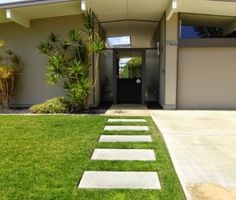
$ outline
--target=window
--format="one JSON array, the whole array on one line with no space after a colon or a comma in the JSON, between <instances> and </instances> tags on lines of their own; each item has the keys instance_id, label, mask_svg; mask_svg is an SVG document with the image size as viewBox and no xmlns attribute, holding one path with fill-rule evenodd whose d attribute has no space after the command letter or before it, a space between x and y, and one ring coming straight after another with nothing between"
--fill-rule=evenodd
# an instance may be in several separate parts
<instances>
[{"instance_id":1,"label":"window","mask_svg":"<svg viewBox=\"0 0 236 200\"><path fill-rule=\"evenodd\" d=\"M108 37L107 42L107 47L114 48L127 48L131 47L131 40L130 36L118 36L116 37Z\"/></svg>"},{"instance_id":2,"label":"window","mask_svg":"<svg viewBox=\"0 0 236 200\"><path fill-rule=\"evenodd\" d=\"M142 62L142 58L140 57L131 57L127 58L120 58L119 63L119 78L122 79L126 79L141 78Z\"/></svg>"},{"instance_id":3,"label":"window","mask_svg":"<svg viewBox=\"0 0 236 200\"><path fill-rule=\"evenodd\" d=\"M180 38L186 39L191 38L235 38L236 36L236 18L232 17L212 16L207 15L187 14L182 14L180 17L181 21L180 34Z\"/></svg>"},{"instance_id":4,"label":"window","mask_svg":"<svg viewBox=\"0 0 236 200\"><path fill-rule=\"evenodd\" d=\"M228 33L224 31L224 28L218 27L212 27L195 25L189 26L182 25L181 28L181 38L185 39L190 38L235 38L236 36L236 31L235 31Z\"/></svg>"}]
</instances>

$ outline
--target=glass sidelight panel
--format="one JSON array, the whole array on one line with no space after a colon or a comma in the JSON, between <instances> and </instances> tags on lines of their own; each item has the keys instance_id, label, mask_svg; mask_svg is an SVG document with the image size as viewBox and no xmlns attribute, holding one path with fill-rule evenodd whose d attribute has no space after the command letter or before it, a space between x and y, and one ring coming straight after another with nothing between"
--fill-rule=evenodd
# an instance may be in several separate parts
<instances>
[{"instance_id":1,"label":"glass sidelight panel","mask_svg":"<svg viewBox=\"0 0 236 200\"><path fill-rule=\"evenodd\" d=\"M102 55L101 53L100 64L100 97L102 102L113 102L114 92L114 88L113 90L114 85L113 76L114 78L113 61L113 50L106 50Z\"/></svg>"},{"instance_id":2,"label":"glass sidelight panel","mask_svg":"<svg viewBox=\"0 0 236 200\"><path fill-rule=\"evenodd\" d=\"M159 88L160 76L159 59L159 55L157 55L157 50L146 50L146 54L145 73L145 101L148 102L158 102L159 98Z\"/></svg>"}]
</instances>

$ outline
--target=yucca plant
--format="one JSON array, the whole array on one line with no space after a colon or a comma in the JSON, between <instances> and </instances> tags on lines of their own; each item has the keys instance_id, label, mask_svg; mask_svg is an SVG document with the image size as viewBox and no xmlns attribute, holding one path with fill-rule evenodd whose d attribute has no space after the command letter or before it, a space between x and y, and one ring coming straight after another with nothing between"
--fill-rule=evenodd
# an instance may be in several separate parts
<instances>
[{"instance_id":1,"label":"yucca plant","mask_svg":"<svg viewBox=\"0 0 236 200\"><path fill-rule=\"evenodd\" d=\"M62 40L60 36L53 33L51 33L46 41L40 43L38 46L39 51L44 54L48 56L47 73L47 79L50 84L55 84L62 79L64 83L64 88L66 91L68 100L71 105L71 109L74 111L88 107L88 101L89 97L92 93L92 88L95 87L98 78L99 57L101 52L105 47L105 42L101 40L98 34L94 34L97 19L95 13L90 9L84 13L84 27L83 32L76 31L74 29L70 31L66 40ZM93 58L94 55L96 60L95 65L95 72L96 74L94 82L89 81L89 71L91 66L88 57Z\"/></svg>"},{"instance_id":2,"label":"yucca plant","mask_svg":"<svg viewBox=\"0 0 236 200\"><path fill-rule=\"evenodd\" d=\"M102 40L98 34L99 33L95 33L95 28L98 22L96 14L90 9L89 9L83 14L84 18L84 21L85 33L89 34L88 35L88 39L87 46L89 52L91 56L95 55L95 66L94 64L95 78L91 88L93 88L95 87L99 78L99 63L100 55L105 48L105 41Z\"/></svg>"},{"instance_id":3,"label":"yucca plant","mask_svg":"<svg viewBox=\"0 0 236 200\"><path fill-rule=\"evenodd\" d=\"M90 39L94 36L93 35L94 32L97 19L96 14L91 10L93 9L89 9L83 14L84 20L84 28L85 28L84 32L87 33L88 38Z\"/></svg>"},{"instance_id":4,"label":"yucca plant","mask_svg":"<svg viewBox=\"0 0 236 200\"><path fill-rule=\"evenodd\" d=\"M57 84L59 80L63 80L64 84L64 88L67 93L68 100L71 104L71 108L74 110L78 110L86 107L87 103L86 104L87 95L84 95L88 93L87 88L91 87L87 80L88 76L88 71L87 56L87 48L85 44L82 39L81 33L75 30L71 30L68 35L68 38L65 40L61 40L60 36L53 33L51 33L46 41L39 44L38 48L40 52L48 56L47 73L47 77L48 83L53 84Z\"/></svg>"},{"instance_id":5,"label":"yucca plant","mask_svg":"<svg viewBox=\"0 0 236 200\"><path fill-rule=\"evenodd\" d=\"M106 46L105 47L105 42L99 37L100 36L96 34L96 35L95 39L94 39L88 43L88 48L89 52L95 55L95 67L94 65L95 71L95 77L93 85L93 87L95 87L98 79L99 77L99 63L100 55L105 48Z\"/></svg>"}]
</instances>

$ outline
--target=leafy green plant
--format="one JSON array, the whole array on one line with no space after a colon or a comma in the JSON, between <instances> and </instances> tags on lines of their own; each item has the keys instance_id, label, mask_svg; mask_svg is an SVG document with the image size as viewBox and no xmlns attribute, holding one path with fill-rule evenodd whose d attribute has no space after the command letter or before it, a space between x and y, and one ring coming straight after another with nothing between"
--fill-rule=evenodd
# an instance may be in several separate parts
<instances>
[{"instance_id":1,"label":"leafy green plant","mask_svg":"<svg viewBox=\"0 0 236 200\"><path fill-rule=\"evenodd\" d=\"M68 103L66 99L67 98L61 97L57 97L52 99L51 99L41 104L38 104L31 107L30 110L34 113L46 114L48 113L52 114L63 113L67 113L69 110Z\"/></svg>"},{"instance_id":2,"label":"leafy green plant","mask_svg":"<svg viewBox=\"0 0 236 200\"><path fill-rule=\"evenodd\" d=\"M43 54L48 55L47 74L46 74L48 83L53 84L57 84L59 80L63 79L64 85L64 89L66 90L68 102L70 102L71 111L77 111L84 108L88 108L89 97L92 93L92 88L95 87L97 81L99 76L99 58L100 54L105 47L105 42L101 40L98 34L94 34L97 19L95 13L90 9L83 14L84 18L84 29L82 33L76 30L72 30L68 33L68 37L66 40L62 40L60 36L53 33L51 33L46 41L40 43L38 46L39 51ZM89 79L90 64L89 59L92 59L95 58L95 78L93 82ZM85 38L83 34L83 33L85 34Z\"/></svg>"},{"instance_id":3,"label":"leafy green plant","mask_svg":"<svg viewBox=\"0 0 236 200\"><path fill-rule=\"evenodd\" d=\"M0 41L0 104L6 112L9 108L10 103L15 93L17 86L17 82L20 72L20 60L18 56L10 50L6 50L3 41Z\"/></svg>"},{"instance_id":4,"label":"leafy green plant","mask_svg":"<svg viewBox=\"0 0 236 200\"><path fill-rule=\"evenodd\" d=\"M48 56L47 73L46 75L48 83L53 84L57 84L60 79L62 79L64 83L64 89L66 90L67 94L68 101L70 102L72 108L78 110L86 107L87 102L85 100L89 94L88 90L92 90L89 88L89 83L87 83L87 88L83 87L85 79L86 81L88 76L87 55L87 51L86 46L82 40L81 33L75 30L71 30L68 35L68 40L61 40L60 36L51 33L46 41L39 44L38 48L40 52ZM81 93L81 88L87 89Z\"/></svg>"},{"instance_id":5,"label":"leafy green plant","mask_svg":"<svg viewBox=\"0 0 236 200\"><path fill-rule=\"evenodd\" d=\"M101 52L105 49L105 43L96 33L96 35L95 39L94 39L88 43L88 49L91 54L95 54L95 67L94 65L95 71L95 77L93 85L93 87L95 87L98 79L99 77L99 61Z\"/></svg>"}]
</instances>

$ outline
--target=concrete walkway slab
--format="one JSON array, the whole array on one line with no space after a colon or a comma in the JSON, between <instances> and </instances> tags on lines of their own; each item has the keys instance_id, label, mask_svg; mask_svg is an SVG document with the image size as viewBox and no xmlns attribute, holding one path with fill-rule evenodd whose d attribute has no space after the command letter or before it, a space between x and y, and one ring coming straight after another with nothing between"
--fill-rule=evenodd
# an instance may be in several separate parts
<instances>
[{"instance_id":1,"label":"concrete walkway slab","mask_svg":"<svg viewBox=\"0 0 236 200\"><path fill-rule=\"evenodd\" d=\"M105 114L105 115L114 116L150 116L150 113L148 109L145 105L137 104L113 104L107 111Z\"/></svg>"},{"instance_id":2,"label":"concrete walkway slab","mask_svg":"<svg viewBox=\"0 0 236 200\"><path fill-rule=\"evenodd\" d=\"M133 123L138 122L146 122L146 120L144 119L108 119L108 122L114 123L115 122L135 122Z\"/></svg>"},{"instance_id":3,"label":"concrete walkway slab","mask_svg":"<svg viewBox=\"0 0 236 200\"><path fill-rule=\"evenodd\" d=\"M107 131L147 131L150 129L146 126L125 126L122 125L118 126L105 126L104 130Z\"/></svg>"},{"instance_id":4,"label":"concrete walkway slab","mask_svg":"<svg viewBox=\"0 0 236 200\"><path fill-rule=\"evenodd\" d=\"M150 135L101 135L100 139L99 140L100 144L102 142L152 142L152 139Z\"/></svg>"},{"instance_id":5,"label":"concrete walkway slab","mask_svg":"<svg viewBox=\"0 0 236 200\"><path fill-rule=\"evenodd\" d=\"M157 190L161 189L161 186L159 181L158 174L155 172L118 172L98 171L85 171L83 175L80 183L78 187L78 188L91 189L89 188L98 189L150 189Z\"/></svg>"},{"instance_id":6,"label":"concrete walkway slab","mask_svg":"<svg viewBox=\"0 0 236 200\"><path fill-rule=\"evenodd\" d=\"M94 151L91 159L94 160L121 160L138 161L155 161L156 159L154 150L144 149L95 149Z\"/></svg>"},{"instance_id":7,"label":"concrete walkway slab","mask_svg":"<svg viewBox=\"0 0 236 200\"><path fill-rule=\"evenodd\" d=\"M236 192L236 111L154 111L152 114L153 119L163 135L165 141L178 176L188 200L195 199L205 199L195 188L200 188L211 200L210 196L217 194L218 199L226 199L226 197L231 195L230 190L234 189ZM220 192L223 196L218 196ZM224 191L223 193L218 190Z\"/></svg>"}]
</instances>

